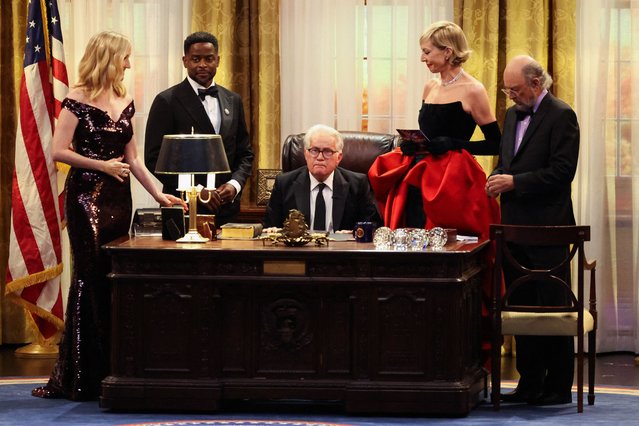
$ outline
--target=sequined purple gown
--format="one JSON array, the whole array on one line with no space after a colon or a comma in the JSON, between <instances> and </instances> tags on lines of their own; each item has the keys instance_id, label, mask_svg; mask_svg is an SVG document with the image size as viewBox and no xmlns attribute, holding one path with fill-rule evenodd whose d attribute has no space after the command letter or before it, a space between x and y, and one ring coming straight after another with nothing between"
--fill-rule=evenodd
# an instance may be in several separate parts
<instances>
[{"instance_id":1,"label":"sequined purple gown","mask_svg":"<svg viewBox=\"0 0 639 426\"><path fill-rule=\"evenodd\" d=\"M72 279L68 298L64 333L60 344L59 357L51 376L47 387L73 400L96 399L100 394L101 381L109 374L110 344L110 284L106 276L110 269L110 258L101 250L100 246L128 233L132 207L130 184L128 180L123 183L108 175L94 170L71 168L66 183L65 211L72 256ZM132 120L135 110L133 101L126 107L115 123L106 112L95 107L68 98L63 101L62 106L74 114L79 120L74 136L73 144L75 151L86 157L107 160L123 155L125 147L133 135Z\"/></svg>"}]
</instances>

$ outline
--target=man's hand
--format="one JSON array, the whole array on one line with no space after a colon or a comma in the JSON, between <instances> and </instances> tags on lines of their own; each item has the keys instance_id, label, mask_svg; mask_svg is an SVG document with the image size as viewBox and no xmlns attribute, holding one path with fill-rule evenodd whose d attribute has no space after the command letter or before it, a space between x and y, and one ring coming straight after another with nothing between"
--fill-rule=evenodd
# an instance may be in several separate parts
<instances>
[{"instance_id":1,"label":"man's hand","mask_svg":"<svg viewBox=\"0 0 639 426\"><path fill-rule=\"evenodd\" d=\"M498 174L489 177L486 183L485 189L488 196L491 197L495 197L504 192L510 191L514 189L514 180L512 175L502 174Z\"/></svg>"},{"instance_id":2,"label":"man's hand","mask_svg":"<svg viewBox=\"0 0 639 426\"><path fill-rule=\"evenodd\" d=\"M206 203L202 203L213 213L217 213L222 203L223 205L222 199L218 190L214 190L202 189L201 194L201 198L206 199L210 196L210 200Z\"/></svg>"},{"instance_id":3,"label":"man's hand","mask_svg":"<svg viewBox=\"0 0 639 426\"><path fill-rule=\"evenodd\" d=\"M219 195L221 199L221 203L224 204L231 203L235 197L237 192L235 187L229 183L225 183L218 187L216 191Z\"/></svg>"}]
</instances>

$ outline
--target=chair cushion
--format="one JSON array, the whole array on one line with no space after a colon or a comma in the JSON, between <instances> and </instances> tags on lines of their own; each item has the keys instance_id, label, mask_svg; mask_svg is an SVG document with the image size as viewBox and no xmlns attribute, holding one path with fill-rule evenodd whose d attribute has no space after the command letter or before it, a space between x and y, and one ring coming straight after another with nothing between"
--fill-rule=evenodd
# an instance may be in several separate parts
<instances>
[{"instance_id":1,"label":"chair cushion","mask_svg":"<svg viewBox=\"0 0 639 426\"><path fill-rule=\"evenodd\" d=\"M502 312L502 334L507 335L544 335L577 336L577 313L540 313L518 312L509 312ZM592 331L594 326L594 321L593 317L589 311L584 309L584 333Z\"/></svg>"}]
</instances>

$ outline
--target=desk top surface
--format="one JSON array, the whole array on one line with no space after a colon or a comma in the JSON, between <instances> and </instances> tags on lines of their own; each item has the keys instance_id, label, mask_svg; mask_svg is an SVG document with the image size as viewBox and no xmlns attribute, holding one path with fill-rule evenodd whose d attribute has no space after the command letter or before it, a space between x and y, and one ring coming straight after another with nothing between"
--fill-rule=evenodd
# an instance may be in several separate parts
<instances>
[{"instance_id":1,"label":"desk top surface","mask_svg":"<svg viewBox=\"0 0 639 426\"><path fill-rule=\"evenodd\" d=\"M489 243L486 239L476 242L455 241L447 243L442 250L435 251L430 247L422 251L406 251L380 250L376 249L373 243L360 243L353 241L330 241L328 245L318 246L312 243L299 247L290 247L280 243L276 244L258 239L249 240L231 239L210 241L205 243L178 243L174 241L164 240L160 237L154 236L135 237L125 236L102 246L108 251L113 252L134 250L191 251L229 251L227 250L253 252L257 251L316 252L351 252L356 251L361 253L369 252L373 253L380 252L401 254L438 253L436 254L470 253L481 249Z\"/></svg>"}]
</instances>

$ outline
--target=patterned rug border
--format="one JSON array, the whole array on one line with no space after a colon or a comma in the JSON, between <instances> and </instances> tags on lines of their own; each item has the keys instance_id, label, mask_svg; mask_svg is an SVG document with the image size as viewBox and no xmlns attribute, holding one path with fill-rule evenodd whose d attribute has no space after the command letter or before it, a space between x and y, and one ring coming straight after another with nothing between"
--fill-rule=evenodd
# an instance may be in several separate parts
<instances>
[{"instance_id":1,"label":"patterned rug border","mask_svg":"<svg viewBox=\"0 0 639 426\"><path fill-rule=\"evenodd\" d=\"M626 387L614 385L595 385L595 393L601 393L617 395L639 396L639 388L635 387ZM36 377L12 377L0 377L0 386L20 384L45 384L48 380L48 376ZM502 386L507 389L515 388L517 382L513 380L502 380ZM576 392L577 390L576 386L573 385L572 392ZM587 392L586 384L583 391ZM318 423L318 425L324 425L324 423ZM299 423L302 424L310 424L308 423Z\"/></svg>"},{"instance_id":2,"label":"patterned rug border","mask_svg":"<svg viewBox=\"0 0 639 426\"><path fill-rule=\"evenodd\" d=\"M208 419L204 420L179 420L155 422L131 423L117 425L120 426L187 426L212 425L235 426L260 426L264 425L283 426L355 426L347 423L319 422L296 420L269 420L247 419L219 420L213 420Z\"/></svg>"}]
</instances>

